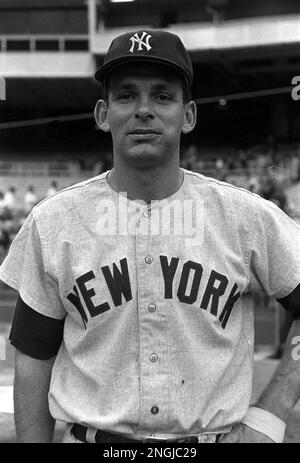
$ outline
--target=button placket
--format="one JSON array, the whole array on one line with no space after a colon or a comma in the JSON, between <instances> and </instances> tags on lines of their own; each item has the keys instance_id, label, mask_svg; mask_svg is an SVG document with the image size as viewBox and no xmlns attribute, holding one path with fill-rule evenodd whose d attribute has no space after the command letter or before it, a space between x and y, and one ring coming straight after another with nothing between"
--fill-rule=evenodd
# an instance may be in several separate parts
<instances>
[{"instance_id":1,"label":"button placket","mask_svg":"<svg viewBox=\"0 0 300 463\"><path fill-rule=\"evenodd\" d=\"M156 353L152 353L150 356L150 359L151 363L156 363L158 360L158 355Z\"/></svg>"},{"instance_id":2,"label":"button placket","mask_svg":"<svg viewBox=\"0 0 300 463\"><path fill-rule=\"evenodd\" d=\"M156 310L156 305L154 304L149 304L148 306L148 310L150 313L154 313Z\"/></svg>"},{"instance_id":3,"label":"button placket","mask_svg":"<svg viewBox=\"0 0 300 463\"><path fill-rule=\"evenodd\" d=\"M146 426L151 426L152 420L156 423L162 423L167 413L168 407L158 408L157 399L157 386L160 377L167 378L168 367L165 360L166 347L165 346L165 339L161 339L161 334L158 323L164 323L165 319L163 313L154 313L159 310L154 302L159 296L159 287L155 285L149 285L149 281L158 275L159 262L155 255L151 255L157 240L156 236L152 237L148 226L148 233L147 237L138 235L136 243L136 252L138 276L139 313L140 379L141 403L139 421L141 429ZM166 380L160 388L160 392L159 396L161 403L167 403L169 396L169 386ZM145 217L141 222L145 225L150 224ZM159 349L158 354L151 349ZM153 339L157 339L157 343L153 344ZM152 214L151 219L155 218L152 210ZM142 213L142 219L144 213L145 209Z\"/></svg>"},{"instance_id":4,"label":"button placket","mask_svg":"<svg viewBox=\"0 0 300 463\"><path fill-rule=\"evenodd\" d=\"M154 405L151 409L151 413L154 415L159 413L159 407L155 406Z\"/></svg>"}]
</instances>

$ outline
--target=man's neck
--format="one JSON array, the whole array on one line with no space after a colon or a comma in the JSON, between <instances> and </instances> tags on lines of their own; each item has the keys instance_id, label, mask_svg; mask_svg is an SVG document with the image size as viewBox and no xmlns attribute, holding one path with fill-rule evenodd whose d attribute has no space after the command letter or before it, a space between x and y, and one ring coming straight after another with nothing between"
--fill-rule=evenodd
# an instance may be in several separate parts
<instances>
[{"instance_id":1,"label":"man's neck","mask_svg":"<svg viewBox=\"0 0 300 463\"><path fill-rule=\"evenodd\" d=\"M128 169L126 172L118 170L116 167L110 171L108 178L108 182L113 189L118 192L126 192L128 199L135 200L142 200L148 203L154 200L160 200L168 197L180 189L183 181L183 171L177 166L167 169L163 169L159 167L154 169L138 170L140 171Z\"/></svg>"}]
</instances>

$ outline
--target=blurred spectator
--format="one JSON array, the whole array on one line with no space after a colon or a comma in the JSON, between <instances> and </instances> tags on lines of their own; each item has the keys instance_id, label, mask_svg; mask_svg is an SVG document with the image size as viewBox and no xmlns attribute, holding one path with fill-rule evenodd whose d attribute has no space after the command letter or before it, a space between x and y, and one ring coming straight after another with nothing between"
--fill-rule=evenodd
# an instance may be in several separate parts
<instances>
[{"instance_id":1,"label":"blurred spectator","mask_svg":"<svg viewBox=\"0 0 300 463\"><path fill-rule=\"evenodd\" d=\"M49 197L56 193L58 190L58 186L56 181L52 181L47 191L47 197Z\"/></svg>"},{"instance_id":2,"label":"blurred spectator","mask_svg":"<svg viewBox=\"0 0 300 463\"><path fill-rule=\"evenodd\" d=\"M224 166L224 160L221 158L217 158L215 162L215 166L217 170L218 171L219 171L223 170Z\"/></svg>"},{"instance_id":3,"label":"blurred spectator","mask_svg":"<svg viewBox=\"0 0 300 463\"><path fill-rule=\"evenodd\" d=\"M300 166L299 157L294 154L291 159L291 166L292 178L293 182L298 182L300 179Z\"/></svg>"},{"instance_id":4,"label":"blurred spectator","mask_svg":"<svg viewBox=\"0 0 300 463\"><path fill-rule=\"evenodd\" d=\"M248 180L248 185L245 187L250 191L254 193L259 194L260 194L261 188L260 182L258 176L254 175L250 175L249 179Z\"/></svg>"},{"instance_id":5,"label":"blurred spectator","mask_svg":"<svg viewBox=\"0 0 300 463\"><path fill-rule=\"evenodd\" d=\"M0 221L0 252L5 251L5 253L8 249L10 242L9 234L8 233L6 229L5 231L5 227L4 222Z\"/></svg>"},{"instance_id":6,"label":"blurred spectator","mask_svg":"<svg viewBox=\"0 0 300 463\"><path fill-rule=\"evenodd\" d=\"M112 155L111 151L107 151L104 153L102 153L101 158L101 160L103 164L103 172L105 172L110 169L112 168Z\"/></svg>"},{"instance_id":7,"label":"blurred spectator","mask_svg":"<svg viewBox=\"0 0 300 463\"><path fill-rule=\"evenodd\" d=\"M12 211L5 206L0 212L0 220L4 221L8 221L12 220L13 216L13 215Z\"/></svg>"},{"instance_id":8,"label":"blurred spectator","mask_svg":"<svg viewBox=\"0 0 300 463\"><path fill-rule=\"evenodd\" d=\"M95 176L100 175L103 171L104 173L104 162L102 160L98 160L94 165L93 170L93 175Z\"/></svg>"},{"instance_id":9,"label":"blurred spectator","mask_svg":"<svg viewBox=\"0 0 300 463\"><path fill-rule=\"evenodd\" d=\"M287 213L288 209L288 203L284 188L276 178L272 175L268 175L265 180L262 184L260 193L262 197L273 202L280 208Z\"/></svg>"},{"instance_id":10,"label":"blurred spectator","mask_svg":"<svg viewBox=\"0 0 300 463\"><path fill-rule=\"evenodd\" d=\"M238 152L238 156L239 164L241 168L246 169L248 168L248 160L247 155L244 150L239 150Z\"/></svg>"},{"instance_id":11,"label":"blurred spectator","mask_svg":"<svg viewBox=\"0 0 300 463\"><path fill-rule=\"evenodd\" d=\"M200 172L201 173L205 167L205 161L201 159L198 159L197 161L197 165L196 172Z\"/></svg>"},{"instance_id":12,"label":"blurred spectator","mask_svg":"<svg viewBox=\"0 0 300 463\"><path fill-rule=\"evenodd\" d=\"M3 198L4 204L4 206L10 210L11 210L15 209L16 203L16 199L15 195L16 191L15 187L12 186L11 188L10 186L4 195L4 200Z\"/></svg>"},{"instance_id":13,"label":"blurred spectator","mask_svg":"<svg viewBox=\"0 0 300 463\"><path fill-rule=\"evenodd\" d=\"M189 169L195 171L197 171L198 153L197 149L195 145L190 145L182 154L182 159L181 164L183 168Z\"/></svg>"},{"instance_id":14,"label":"blurred spectator","mask_svg":"<svg viewBox=\"0 0 300 463\"><path fill-rule=\"evenodd\" d=\"M28 213L30 212L33 207L34 207L36 203L37 205L38 199L35 193L34 186L32 185L28 186L28 187L24 197L25 212Z\"/></svg>"},{"instance_id":15,"label":"blurred spectator","mask_svg":"<svg viewBox=\"0 0 300 463\"><path fill-rule=\"evenodd\" d=\"M229 156L227 159L227 166L229 170L233 170L235 167L235 160L231 157L233 156Z\"/></svg>"},{"instance_id":16,"label":"blurred spectator","mask_svg":"<svg viewBox=\"0 0 300 463\"><path fill-rule=\"evenodd\" d=\"M3 211L5 207L4 199L4 195L2 191L0 191L0 216Z\"/></svg>"},{"instance_id":17,"label":"blurred spectator","mask_svg":"<svg viewBox=\"0 0 300 463\"><path fill-rule=\"evenodd\" d=\"M7 254L10 243L10 238L9 234L5 228L5 222L1 220L0 221L0 264L2 263Z\"/></svg>"}]
</instances>

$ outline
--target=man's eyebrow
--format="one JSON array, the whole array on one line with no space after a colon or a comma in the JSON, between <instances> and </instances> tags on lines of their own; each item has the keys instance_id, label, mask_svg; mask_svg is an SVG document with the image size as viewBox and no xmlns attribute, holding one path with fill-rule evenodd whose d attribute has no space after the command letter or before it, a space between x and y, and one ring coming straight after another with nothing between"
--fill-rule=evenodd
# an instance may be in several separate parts
<instances>
[{"instance_id":1,"label":"man's eyebrow","mask_svg":"<svg viewBox=\"0 0 300 463\"><path fill-rule=\"evenodd\" d=\"M153 89L157 91L164 91L168 90L170 92L175 92L175 88L172 87L172 82L168 83L158 83L153 85Z\"/></svg>"},{"instance_id":2,"label":"man's eyebrow","mask_svg":"<svg viewBox=\"0 0 300 463\"><path fill-rule=\"evenodd\" d=\"M120 91L124 91L133 90L137 88L137 86L133 83L127 82L129 83L124 82L126 83L117 84L115 90L115 91L119 92Z\"/></svg>"}]
</instances>

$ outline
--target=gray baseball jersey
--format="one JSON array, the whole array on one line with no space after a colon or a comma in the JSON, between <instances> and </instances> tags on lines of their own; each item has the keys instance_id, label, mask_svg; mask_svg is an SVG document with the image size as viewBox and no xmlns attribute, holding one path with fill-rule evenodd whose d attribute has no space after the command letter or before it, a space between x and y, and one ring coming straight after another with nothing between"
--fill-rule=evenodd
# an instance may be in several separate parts
<instances>
[{"instance_id":1,"label":"gray baseball jersey","mask_svg":"<svg viewBox=\"0 0 300 463\"><path fill-rule=\"evenodd\" d=\"M300 228L273 204L247 191L184 169L184 180L180 189L168 198L146 205L138 201L129 201L124 194L118 194L108 185L106 173L68 188L45 200L33 209L13 243L8 256L0 268L0 278L19 292L24 302L38 312L56 319L65 319L63 340L54 364L49 395L50 410L55 419L122 433L168 437L180 434L195 434L224 431L243 418L248 408L251 396L253 365L254 321L251 293L262 289L270 296L281 298L291 293L300 281Z\"/></svg>"}]
</instances>

